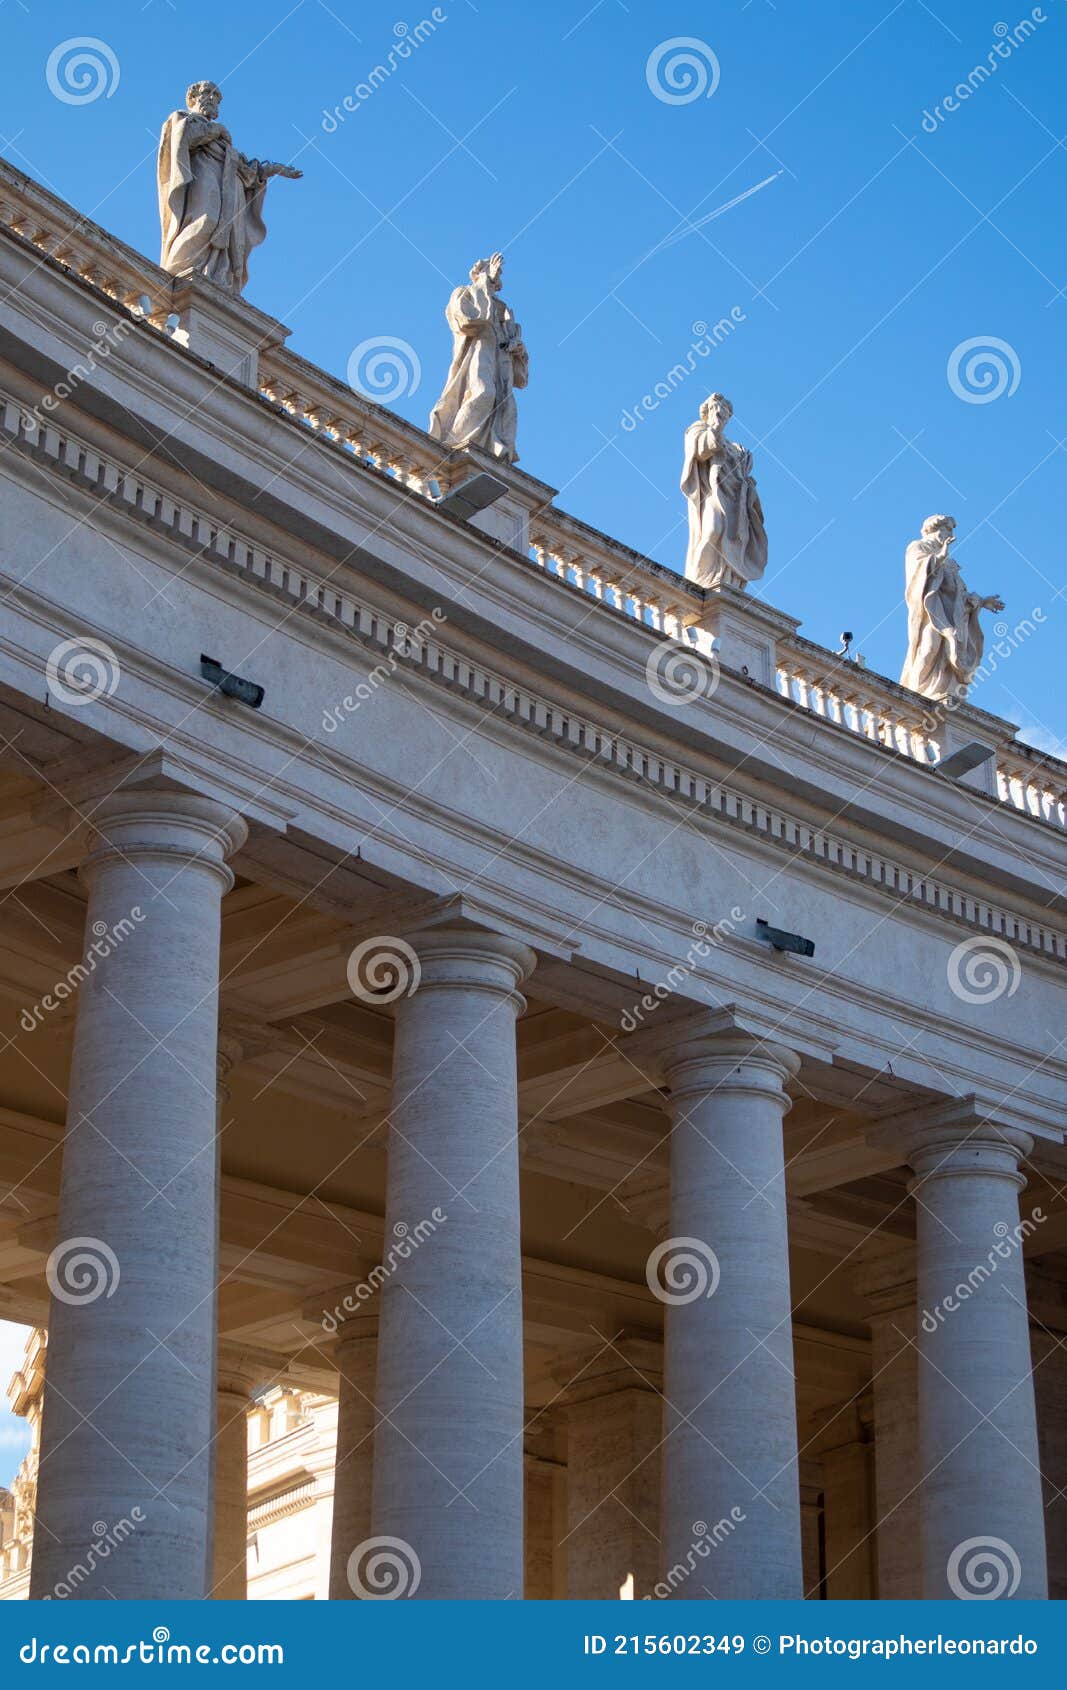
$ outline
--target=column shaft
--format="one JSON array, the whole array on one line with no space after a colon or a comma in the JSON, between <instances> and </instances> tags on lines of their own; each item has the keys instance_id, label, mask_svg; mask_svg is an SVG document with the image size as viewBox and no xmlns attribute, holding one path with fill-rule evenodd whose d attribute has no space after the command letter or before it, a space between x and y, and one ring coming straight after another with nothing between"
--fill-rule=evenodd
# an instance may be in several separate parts
<instances>
[{"instance_id":1,"label":"column shaft","mask_svg":"<svg viewBox=\"0 0 1067 1690\"><path fill-rule=\"evenodd\" d=\"M57 1243L47 1265L52 1298L32 1595L46 1597L80 1565L104 1528L122 1539L69 1593L80 1598L199 1598L205 1594L208 1570L210 1457L215 1417L213 1370L216 1167L215 1153L217 994L221 896L232 880L223 860L245 831L221 805L186 794L133 790L108 799L93 816L100 837L83 870L89 889L87 932L107 951L80 986L59 1205Z\"/></svg>"},{"instance_id":2,"label":"column shaft","mask_svg":"<svg viewBox=\"0 0 1067 1690\"><path fill-rule=\"evenodd\" d=\"M965 1134L957 1128L928 1129L909 1149L917 1201L920 1515L924 1597L929 1599L987 1592L1019 1598L1045 1597L1047 1590L1041 1484L1022 1254L1017 1241L1020 1155L1031 1147L1026 1135L998 1130L986 1123Z\"/></svg>"},{"instance_id":3,"label":"column shaft","mask_svg":"<svg viewBox=\"0 0 1067 1690\"><path fill-rule=\"evenodd\" d=\"M339 1387L329 1590L330 1600L354 1599L358 1589L349 1578L349 1559L355 1557L355 1567L361 1563L360 1548L372 1537L372 1488L376 1417L375 1404L377 1344L377 1321L370 1316L343 1324L334 1350L339 1373Z\"/></svg>"},{"instance_id":4,"label":"column shaft","mask_svg":"<svg viewBox=\"0 0 1067 1690\"><path fill-rule=\"evenodd\" d=\"M217 1395L217 1422L215 1460L214 1569L210 1595L216 1599L244 1600L247 1596L248 1488L248 1430L249 1382L222 1371L219 1376Z\"/></svg>"},{"instance_id":5,"label":"column shaft","mask_svg":"<svg viewBox=\"0 0 1067 1690\"><path fill-rule=\"evenodd\" d=\"M797 1062L789 1052L729 1033L677 1054L667 1066L672 1110L670 1238L656 1248L667 1283L664 1392L666 1440L663 1453L663 1578L671 1584L674 1569L691 1567L699 1540L711 1533L714 1553L699 1562L699 1580L717 1598L796 1598L802 1595L796 1413L781 1120L789 1102L782 1084ZM682 1577L671 1592L680 1599L697 1594L692 1578ZM671 1291L672 1265L678 1285Z\"/></svg>"},{"instance_id":6,"label":"column shaft","mask_svg":"<svg viewBox=\"0 0 1067 1690\"><path fill-rule=\"evenodd\" d=\"M522 1003L516 986L533 963L532 954L515 942L476 930L446 929L413 935L422 972L418 988L397 1004L388 1178L387 1237L430 1229L419 1243L395 1247L381 1295L378 1382L379 1423L374 1454L374 1535L400 1539L418 1563L419 1576L409 1593L422 1598L520 1598L523 1590L523 1380L515 1020Z\"/></svg>"}]
</instances>

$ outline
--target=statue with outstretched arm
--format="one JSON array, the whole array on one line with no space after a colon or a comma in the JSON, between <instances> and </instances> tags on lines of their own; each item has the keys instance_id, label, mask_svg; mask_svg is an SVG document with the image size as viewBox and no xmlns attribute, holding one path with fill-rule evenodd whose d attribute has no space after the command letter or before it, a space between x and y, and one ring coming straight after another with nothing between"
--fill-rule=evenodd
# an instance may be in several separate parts
<instances>
[{"instance_id":1,"label":"statue with outstretched arm","mask_svg":"<svg viewBox=\"0 0 1067 1690\"><path fill-rule=\"evenodd\" d=\"M217 120L222 91L211 81L201 81L187 89L185 108L170 114L162 129L158 162L158 186L161 227L161 267L174 276L200 276L231 293L240 294L248 281L248 256L267 234L262 212L266 185L271 176L299 179L303 172L279 163L250 159L236 149L228 130Z\"/></svg>"},{"instance_id":2,"label":"statue with outstretched arm","mask_svg":"<svg viewBox=\"0 0 1067 1690\"><path fill-rule=\"evenodd\" d=\"M949 550L955 538L955 519L939 513L924 520L921 538L908 545L905 556L908 650L901 677L901 685L936 701L963 699L981 664L985 638L978 618L981 610L996 612L1004 609L1003 600L994 595L984 597L969 591Z\"/></svg>"}]
</instances>

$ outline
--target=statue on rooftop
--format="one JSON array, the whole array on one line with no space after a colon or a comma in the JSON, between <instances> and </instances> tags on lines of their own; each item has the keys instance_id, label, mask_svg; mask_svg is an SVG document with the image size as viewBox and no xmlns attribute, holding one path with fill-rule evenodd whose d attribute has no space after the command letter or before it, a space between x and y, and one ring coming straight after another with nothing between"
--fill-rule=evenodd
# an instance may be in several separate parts
<instances>
[{"instance_id":1,"label":"statue on rooftop","mask_svg":"<svg viewBox=\"0 0 1067 1690\"><path fill-rule=\"evenodd\" d=\"M267 180L275 176L298 179L302 172L284 164L249 159L235 148L227 128L217 121L222 92L213 82L201 80L188 88L185 108L171 114L162 128L158 161L158 187L161 228L161 268L176 276L201 276L233 294L241 294L247 282L249 253L266 237L263 208Z\"/></svg>"},{"instance_id":2,"label":"statue on rooftop","mask_svg":"<svg viewBox=\"0 0 1067 1690\"><path fill-rule=\"evenodd\" d=\"M700 419L686 430L681 488L688 501L689 537L685 568L686 578L705 588L731 586L742 588L763 575L769 554L762 510L752 470L752 453L726 438L723 432L734 410L723 394L712 394L700 407Z\"/></svg>"},{"instance_id":3,"label":"statue on rooftop","mask_svg":"<svg viewBox=\"0 0 1067 1690\"><path fill-rule=\"evenodd\" d=\"M479 259L471 269L469 283L453 290L445 315L453 336L453 354L444 390L430 417L430 435L452 449L477 448L509 464L518 461L516 442L517 412L513 389L528 385L528 357L520 329L509 307L500 299L503 259L499 252L486 259Z\"/></svg>"},{"instance_id":4,"label":"statue on rooftop","mask_svg":"<svg viewBox=\"0 0 1067 1690\"><path fill-rule=\"evenodd\" d=\"M1004 609L1004 602L997 596L982 597L969 591L949 550L954 540L956 524L954 518L938 513L927 518L922 525L922 537L908 545L905 556L908 651L899 684L936 701L962 699L982 660L984 641L978 613L983 609L998 612Z\"/></svg>"}]
</instances>

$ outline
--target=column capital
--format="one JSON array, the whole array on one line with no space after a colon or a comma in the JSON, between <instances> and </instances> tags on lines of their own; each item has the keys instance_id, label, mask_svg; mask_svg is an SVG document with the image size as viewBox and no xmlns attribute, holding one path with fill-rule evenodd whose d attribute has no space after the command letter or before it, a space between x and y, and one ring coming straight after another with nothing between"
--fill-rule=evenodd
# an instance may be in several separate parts
<instances>
[{"instance_id":1,"label":"column capital","mask_svg":"<svg viewBox=\"0 0 1067 1690\"><path fill-rule=\"evenodd\" d=\"M365 1335L376 1335L378 1320L378 1293L381 1283L389 1275L378 1256L368 1256L351 1259L352 1278L327 1288L305 1302L302 1312L304 1319L320 1324L325 1334L339 1343L348 1342Z\"/></svg>"},{"instance_id":2,"label":"column capital","mask_svg":"<svg viewBox=\"0 0 1067 1690\"><path fill-rule=\"evenodd\" d=\"M627 1212L627 1218L658 1236L667 1230L670 1216L670 1184L668 1168L631 1174L616 1189L615 1198Z\"/></svg>"},{"instance_id":3,"label":"column capital","mask_svg":"<svg viewBox=\"0 0 1067 1690\"><path fill-rule=\"evenodd\" d=\"M799 1070L800 1056L790 1045L790 1029L744 1011L734 1004L714 1010L701 1010L670 1018L626 1039L620 1047L644 1065L676 1094L711 1086L718 1090L780 1090ZM730 1075L738 1070L738 1085L730 1085ZM752 1071L743 1076L741 1068Z\"/></svg>"},{"instance_id":4,"label":"column capital","mask_svg":"<svg viewBox=\"0 0 1067 1690\"><path fill-rule=\"evenodd\" d=\"M661 1342L648 1336L624 1335L609 1345L597 1344L560 1356L549 1365L549 1374L562 1387L553 1404L565 1410L607 1396L627 1391L637 1391L662 1395L663 1346Z\"/></svg>"},{"instance_id":5,"label":"column capital","mask_svg":"<svg viewBox=\"0 0 1067 1690\"><path fill-rule=\"evenodd\" d=\"M1034 1139L1028 1132L993 1120L974 1095L945 1100L881 1120L868 1130L869 1141L878 1147L898 1150L902 1160L912 1167L918 1181L971 1173L1003 1176L1021 1189L1026 1180L1019 1170L1019 1161L1031 1151Z\"/></svg>"},{"instance_id":6,"label":"column capital","mask_svg":"<svg viewBox=\"0 0 1067 1690\"><path fill-rule=\"evenodd\" d=\"M394 1012L417 992L459 987L511 998L518 1014L526 1006L518 989L536 966L536 954L521 938L470 918L462 909L460 900L435 900L429 908L382 910L352 934L355 941L348 960L348 981L354 993L365 1001L393 1007Z\"/></svg>"},{"instance_id":7,"label":"column capital","mask_svg":"<svg viewBox=\"0 0 1067 1690\"><path fill-rule=\"evenodd\" d=\"M251 1398L252 1392L258 1387L274 1381L284 1362L274 1355L262 1353L239 1343L223 1341L218 1345L217 1360L217 1388L219 1393Z\"/></svg>"},{"instance_id":8,"label":"column capital","mask_svg":"<svg viewBox=\"0 0 1067 1690\"><path fill-rule=\"evenodd\" d=\"M173 859L176 865L192 861L216 874L228 890L234 880L225 860L244 843L248 833L244 820L229 806L191 791L156 785L123 787L104 798L93 810L90 847L79 872L88 880L105 863L117 857L129 862Z\"/></svg>"}]
</instances>

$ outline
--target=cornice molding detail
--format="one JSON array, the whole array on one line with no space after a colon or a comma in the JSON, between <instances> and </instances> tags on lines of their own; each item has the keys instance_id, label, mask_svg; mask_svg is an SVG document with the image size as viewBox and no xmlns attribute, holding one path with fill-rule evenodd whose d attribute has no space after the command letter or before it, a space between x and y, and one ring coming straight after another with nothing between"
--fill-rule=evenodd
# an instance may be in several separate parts
<instances>
[{"instance_id":1,"label":"cornice molding detail","mask_svg":"<svg viewBox=\"0 0 1067 1690\"><path fill-rule=\"evenodd\" d=\"M730 787L519 684L428 637L421 637L341 586L256 545L189 504L181 502L51 423L42 427L11 397L0 393L0 435L16 451L199 559L331 625L374 657L395 652L407 670L505 720L513 726L605 772L692 806L693 815L775 848L804 863L957 926L998 937L1032 955L1055 961L1067 961L1067 933L961 891L943 879L927 876L882 853L873 851ZM649 640L661 638L649 627Z\"/></svg>"}]
</instances>

